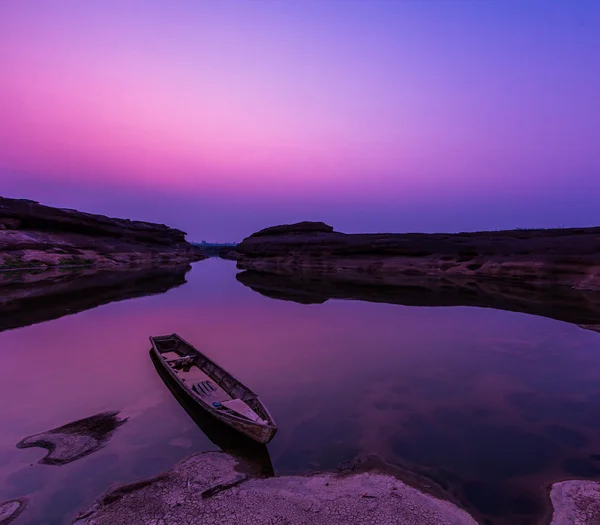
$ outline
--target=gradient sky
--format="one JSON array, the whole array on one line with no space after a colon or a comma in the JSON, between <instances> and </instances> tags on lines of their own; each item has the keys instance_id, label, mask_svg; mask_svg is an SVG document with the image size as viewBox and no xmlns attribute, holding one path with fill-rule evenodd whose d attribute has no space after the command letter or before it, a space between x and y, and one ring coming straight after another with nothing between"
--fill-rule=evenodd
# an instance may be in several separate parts
<instances>
[{"instance_id":1,"label":"gradient sky","mask_svg":"<svg viewBox=\"0 0 600 525\"><path fill-rule=\"evenodd\" d=\"M451 231L518 227L600 225L600 0L260 0L244 1L160 0L7 0L0 3L0 194L93 212L164 222L188 231L192 240L239 240L259 227L305 219L324 220L340 231Z\"/></svg>"}]
</instances>

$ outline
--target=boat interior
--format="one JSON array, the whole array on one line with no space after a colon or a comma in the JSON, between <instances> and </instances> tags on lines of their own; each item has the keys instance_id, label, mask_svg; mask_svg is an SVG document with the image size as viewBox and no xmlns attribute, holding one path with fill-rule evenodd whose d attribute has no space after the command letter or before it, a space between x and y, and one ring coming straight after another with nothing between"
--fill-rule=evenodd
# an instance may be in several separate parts
<instances>
[{"instance_id":1,"label":"boat interior","mask_svg":"<svg viewBox=\"0 0 600 525\"><path fill-rule=\"evenodd\" d=\"M192 393L212 409L229 413L260 424L268 424L270 419L268 415L254 393L236 380L229 374L190 345L176 336L162 338L154 337L153 341L158 351L164 359L166 363Z\"/></svg>"}]
</instances>

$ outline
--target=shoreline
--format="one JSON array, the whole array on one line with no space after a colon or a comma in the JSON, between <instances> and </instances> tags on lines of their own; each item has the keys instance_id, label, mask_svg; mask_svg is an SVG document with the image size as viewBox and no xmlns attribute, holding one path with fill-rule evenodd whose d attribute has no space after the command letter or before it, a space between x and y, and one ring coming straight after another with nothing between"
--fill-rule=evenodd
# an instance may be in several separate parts
<instances>
[{"instance_id":1,"label":"shoreline","mask_svg":"<svg viewBox=\"0 0 600 525\"><path fill-rule=\"evenodd\" d=\"M528 286L564 286L577 290L600 291L600 227L545 230L517 230L447 234L347 234L335 231L325 223L303 222L294 224L271 227L250 235L239 244L236 250L239 269L292 276L311 276L349 283L375 284L396 286L425 279L448 279L463 278L474 281L486 279Z\"/></svg>"},{"instance_id":2,"label":"shoreline","mask_svg":"<svg viewBox=\"0 0 600 525\"><path fill-rule=\"evenodd\" d=\"M44 271L53 269L57 269L84 268L92 268L96 267L92 264L82 264L80 265L50 265L27 267L3 268L0 271L1 272L15 272L22 271L24 272L40 270Z\"/></svg>"},{"instance_id":3,"label":"shoreline","mask_svg":"<svg viewBox=\"0 0 600 525\"><path fill-rule=\"evenodd\" d=\"M68 267L107 267L112 268L124 265L139 265L159 263L189 263L206 258L202 250L187 241L185 232L162 224L116 218L68 209L51 207L29 200L0 197L0 270L13 271L23 269L33 271L38 269Z\"/></svg>"},{"instance_id":4,"label":"shoreline","mask_svg":"<svg viewBox=\"0 0 600 525\"><path fill-rule=\"evenodd\" d=\"M128 484L112 486L87 509L83 511L71 523L75 525L99 525L135 523L148 523L161 519L181 525L194 525L209 522L218 525L279 522L288 524L359 525L370 519L372 523L392 523L400 525L477 525L476 521L463 510L447 501L425 493L403 482L393 475L372 468L347 472L324 472L300 476L255 477L250 474L243 461L222 452L200 452L187 457L168 470L154 477Z\"/></svg>"},{"instance_id":5,"label":"shoreline","mask_svg":"<svg viewBox=\"0 0 600 525\"><path fill-rule=\"evenodd\" d=\"M103 525L164 522L182 525L198 525L209 520L214 525L232 525L240 523L269 523L273 520L290 525L310 524L321 525L358 525L366 522L405 525L484 525L485 517L473 515L439 493L435 487L421 480L413 484L407 480L401 469L372 458L336 472L319 472L302 475L258 476L243 460L222 452L199 452L186 457L171 468L153 477L126 484L111 485L88 509L84 510L72 521L72 525ZM547 510L538 522L553 525L594 525L600 517L600 482L581 480L565 480L546 487ZM420 475L411 473L415 482Z\"/></svg>"}]
</instances>

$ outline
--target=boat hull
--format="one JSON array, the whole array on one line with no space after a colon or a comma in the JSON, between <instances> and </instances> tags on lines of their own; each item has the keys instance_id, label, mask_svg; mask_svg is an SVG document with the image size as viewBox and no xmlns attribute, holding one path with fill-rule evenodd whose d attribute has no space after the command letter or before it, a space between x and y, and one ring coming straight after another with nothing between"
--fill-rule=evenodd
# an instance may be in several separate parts
<instances>
[{"instance_id":1,"label":"boat hull","mask_svg":"<svg viewBox=\"0 0 600 525\"><path fill-rule=\"evenodd\" d=\"M247 436L258 443L265 444L271 441L277 432L277 427L257 424L250 421L243 421L239 418L230 416L226 413L216 410L209 405L203 402L186 388L182 381L165 361L154 345L150 351L156 362L170 377L173 383L177 385L181 393L187 397L190 402L224 424L241 433Z\"/></svg>"},{"instance_id":2,"label":"boat hull","mask_svg":"<svg viewBox=\"0 0 600 525\"><path fill-rule=\"evenodd\" d=\"M216 418L208 411L193 401L186 391L179 383L174 381L156 357L155 352L149 352L152 362L158 374L175 399L199 428L208 438L214 444L222 450L245 461L245 465L251 465L257 476L271 477L275 475L269 452L265 444L259 443Z\"/></svg>"}]
</instances>

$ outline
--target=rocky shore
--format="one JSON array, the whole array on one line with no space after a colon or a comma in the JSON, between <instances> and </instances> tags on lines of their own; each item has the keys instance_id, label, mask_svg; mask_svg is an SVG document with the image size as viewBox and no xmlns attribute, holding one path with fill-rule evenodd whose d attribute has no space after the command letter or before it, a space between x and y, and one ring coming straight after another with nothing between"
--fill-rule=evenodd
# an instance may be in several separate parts
<instances>
[{"instance_id":1,"label":"rocky shore","mask_svg":"<svg viewBox=\"0 0 600 525\"><path fill-rule=\"evenodd\" d=\"M553 484L551 491L550 496L554 511L552 521L550 525L594 525L600 522L600 484L593 481L574 480Z\"/></svg>"},{"instance_id":2,"label":"rocky shore","mask_svg":"<svg viewBox=\"0 0 600 525\"><path fill-rule=\"evenodd\" d=\"M452 504L421 492L405 484L391 475L379 472L326 473L309 476L295 476L256 478L245 467L243 461L221 452L198 453L182 461L170 470L154 478L110 489L90 508L72 522L78 525L125 525L159 523L185 525L206 524L223 525L279 523L283 524L348 525L368 523L398 525L476 525L476 521L465 512Z\"/></svg>"},{"instance_id":3,"label":"rocky shore","mask_svg":"<svg viewBox=\"0 0 600 525\"><path fill-rule=\"evenodd\" d=\"M168 471L152 478L125 485L113 486L89 508L78 515L72 525L126 525L171 523L181 525L210 524L223 525L279 523L289 525L383 524L390 525L477 525L478 521L457 506L434 495L406 484L385 468L360 469L303 476L257 477L244 461L222 452L196 453L183 460ZM552 506L550 525L595 525L600 518L598 507L600 484L590 481L568 481L552 485L549 502Z\"/></svg>"},{"instance_id":4,"label":"rocky shore","mask_svg":"<svg viewBox=\"0 0 600 525\"><path fill-rule=\"evenodd\" d=\"M443 234L343 234L322 223L305 222L297 224L278 226L259 231L244 240L237 248L239 268L255 270L269 273L310 274L335 281L368 284L404 285L408 278L423 277L440 279L461 277L473 280L488 280L518 283L525 286L563 286L579 290L600 291L600 227L544 230L520 230Z\"/></svg>"},{"instance_id":5,"label":"rocky shore","mask_svg":"<svg viewBox=\"0 0 600 525\"><path fill-rule=\"evenodd\" d=\"M323 223L306 222L267 228L250 236L236 247L237 268L248 271L237 276L241 282L268 296L305 302L322 302L330 298L348 298L411 305L436 306L454 306L463 305L488 307L535 314L567 321L598 331L600 315L600 227L545 230L519 230L446 234L344 234Z\"/></svg>"},{"instance_id":6,"label":"rocky shore","mask_svg":"<svg viewBox=\"0 0 600 525\"><path fill-rule=\"evenodd\" d=\"M205 258L202 252L186 241L184 232L159 224L106 217L73 210L48 207L31 200L0 198L0 270L73 266L116 267L124 265L187 263Z\"/></svg>"}]
</instances>

